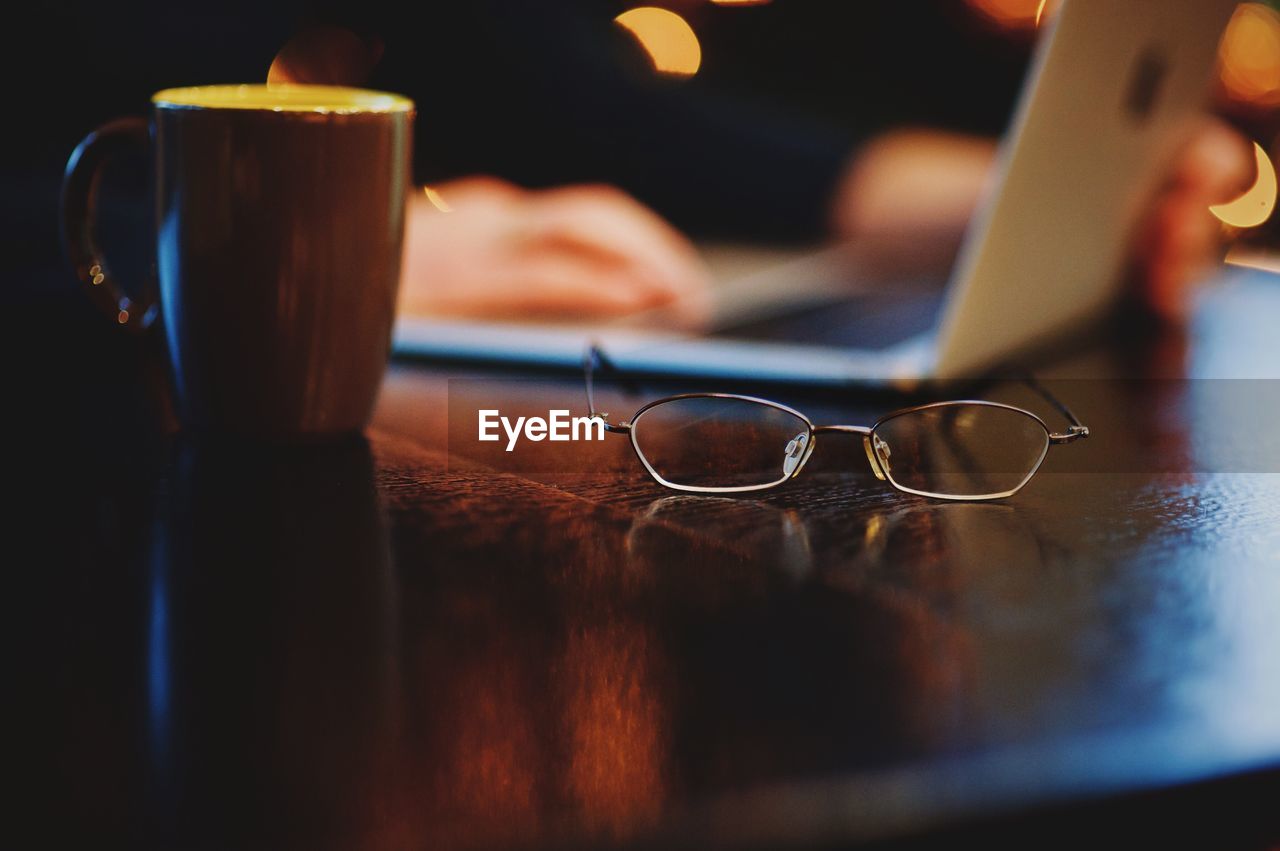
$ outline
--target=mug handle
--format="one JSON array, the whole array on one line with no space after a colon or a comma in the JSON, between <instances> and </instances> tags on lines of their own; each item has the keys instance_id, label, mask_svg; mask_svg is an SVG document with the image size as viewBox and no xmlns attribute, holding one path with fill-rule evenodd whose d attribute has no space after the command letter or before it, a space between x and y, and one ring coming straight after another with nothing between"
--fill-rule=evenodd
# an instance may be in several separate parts
<instances>
[{"instance_id":1,"label":"mug handle","mask_svg":"<svg viewBox=\"0 0 1280 851\"><path fill-rule=\"evenodd\" d=\"M150 143L149 123L146 119L134 117L109 122L88 135L71 154L64 174L61 199L62 230L64 249L91 300L121 327L132 332L145 332L154 324L158 311L154 296L135 301L120 289L107 267L94 237L95 200L101 169L112 156L132 145Z\"/></svg>"}]
</instances>

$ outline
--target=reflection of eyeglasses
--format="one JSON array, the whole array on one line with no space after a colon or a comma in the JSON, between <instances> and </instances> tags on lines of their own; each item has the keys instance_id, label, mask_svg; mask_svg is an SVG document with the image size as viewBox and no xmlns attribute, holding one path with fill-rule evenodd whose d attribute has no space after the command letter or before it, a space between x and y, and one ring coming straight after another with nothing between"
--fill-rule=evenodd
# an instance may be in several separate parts
<instances>
[{"instance_id":1,"label":"reflection of eyeglasses","mask_svg":"<svg viewBox=\"0 0 1280 851\"><path fill-rule=\"evenodd\" d=\"M873 473L899 491L926 497L953 500L995 500L1013 495L1035 475L1051 445L1069 443L1089 435L1089 431L1066 406L1031 378L1026 381L1071 423L1065 432L1052 432L1038 416L1020 408L993 402L969 400L932 403L898 410L881 417L872 426L814 425L804 414L778 403L754 397L722 393L695 393L670 396L646 403L627 421L610 423L608 413L596 411L593 378L599 369L617 370L598 346L589 346L583 359L589 416L600 419L608 432L628 434L637 457L657 483L672 489L698 493L728 493L769 489L797 476L814 450L818 433L860 434Z\"/></svg>"}]
</instances>

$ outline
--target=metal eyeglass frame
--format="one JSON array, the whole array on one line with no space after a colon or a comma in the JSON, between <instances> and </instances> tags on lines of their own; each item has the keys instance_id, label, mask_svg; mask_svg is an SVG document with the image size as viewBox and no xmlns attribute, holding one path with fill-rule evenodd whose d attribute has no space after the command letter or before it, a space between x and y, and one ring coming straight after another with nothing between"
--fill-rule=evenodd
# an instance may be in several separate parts
<instances>
[{"instance_id":1,"label":"metal eyeglass frame","mask_svg":"<svg viewBox=\"0 0 1280 851\"><path fill-rule=\"evenodd\" d=\"M590 344L584 354L584 381L590 417L601 421L606 432L628 435L634 452L650 476L662 486L678 491L703 494L748 492L770 489L797 477L814 451L817 435L823 433L855 434L862 437L865 454L875 476L900 492L929 498L954 501L986 501L1006 498L1018 492L1034 477L1052 445L1067 444L1090 436L1090 431L1067 406L1031 376L1024 376L1022 380L1057 410L1070 424L1064 432L1054 432L1037 414L1015 406L990 401L967 399L937 402L902 408L883 415L870 426L836 424L816 425L804 414L783 404L752 396L727 393L687 393L662 397L644 404L627 421L609 422L609 413L596 410L594 391L594 376L597 371L609 370L626 379L598 345ZM646 411L671 401L700 398L736 400L758 404L784 412L799 419L808 428L803 441L793 440L787 449L788 456L794 458L794 450L802 452L797 460L779 480L756 485L713 487L675 484L665 479L654 469L637 444L635 425ZM1015 487L1003 492L967 495L937 493L906 487L893 479L887 463L888 447L875 433L880 426L896 417L923 410L961 405L971 405L1005 409L1025 415L1044 429L1046 440L1039 457L1028 473Z\"/></svg>"}]
</instances>

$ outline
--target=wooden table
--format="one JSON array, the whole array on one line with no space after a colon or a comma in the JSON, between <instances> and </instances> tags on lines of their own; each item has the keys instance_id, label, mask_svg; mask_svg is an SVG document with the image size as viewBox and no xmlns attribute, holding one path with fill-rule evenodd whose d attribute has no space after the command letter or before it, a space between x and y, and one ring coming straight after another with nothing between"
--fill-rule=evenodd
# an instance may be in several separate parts
<instances>
[{"instance_id":1,"label":"wooden table","mask_svg":"<svg viewBox=\"0 0 1280 851\"><path fill-rule=\"evenodd\" d=\"M478 451L472 410L487 397L512 410L581 406L577 377L514 377L438 365L394 364L366 443L290 450L219 446L173 436L148 387L153 345L121 338L72 300L42 301L30 322L14 410L23 439L10 445L11 574L20 576L20 632L23 783L34 799L24 808L49 844L203 847L787 846L1071 840L1096 844L1102 830L1139 829L1143 847L1200 841L1206 847L1261 847L1280 838L1280 414L1277 280L1245 275L1209 300L1189 334L1135 335L1045 371L1095 432L1089 441L1053 450L1043 472L1016 498L996 504L945 504L895 494L873 478L857 444L827 438L800 479L767 494L737 499L678 496L649 482L621 436L537 455ZM892 402L782 390L783 398L824 419L863 423ZM645 396L614 400L634 411Z\"/></svg>"}]
</instances>

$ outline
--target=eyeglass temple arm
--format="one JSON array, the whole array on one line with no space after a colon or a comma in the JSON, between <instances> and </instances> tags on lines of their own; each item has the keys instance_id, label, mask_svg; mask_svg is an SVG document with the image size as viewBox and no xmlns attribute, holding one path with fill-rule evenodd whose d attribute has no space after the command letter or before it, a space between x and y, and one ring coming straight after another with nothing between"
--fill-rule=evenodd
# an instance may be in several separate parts
<instances>
[{"instance_id":1,"label":"eyeglass temple arm","mask_svg":"<svg viewBox=\"0 0 1280 851\"><path fill-rule=\"evenodd\" d=\"M1066 431L1051 433L1050 438L1051 443L1060 444L1070 443L1076 440L1088 437L1090 433L1089 428L1082 423L1069 407L1054 395L1032 375L1023 375L1023 381L1032 389L1059 411L1070 424Z\"/></svg>"},{"instance_id":2,"label":"eyeglass temple arm","mask_svg":"<svg viewBox=\"0 0 1280 851\"><path fill-rule=\"evenodd\" d=\"M583 360L585 389L590 417L602 419L606 431L614 433L625 433L630 431L630 424L615 424L608 421L609 414L596 409L594 394L594 376L597 371L603 373L607 371L611 376L616 376L628 391L634 391L634 383L627 379L618 368L607 356L599 345L593 342L585 348Z\"/></svg>"},{"instance_id":3,"label":"eyeglass temple arm","mask_svg":"<svg viewBox=\"0 0 1280 851\"><path fill-rule=\"evenodd\" d=\"M617 433L625 433L631 431L628 423L615 424L608 422L608 413L597 411L594 396L594 378L596 371L607 372L621 383L628 392L635 392L635 386L608 357L599 344L592 342L585 348L583 360L585 389L590 417L603 419L606 431ZM1055 408L1069 423L1068 431L1050 433L1050 443L1063 444L1089 437L1090 431L1070 408L1032 375L1027 374L1022 377L1026 384Z\"/></svg>"}]
</instances>

